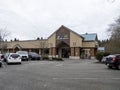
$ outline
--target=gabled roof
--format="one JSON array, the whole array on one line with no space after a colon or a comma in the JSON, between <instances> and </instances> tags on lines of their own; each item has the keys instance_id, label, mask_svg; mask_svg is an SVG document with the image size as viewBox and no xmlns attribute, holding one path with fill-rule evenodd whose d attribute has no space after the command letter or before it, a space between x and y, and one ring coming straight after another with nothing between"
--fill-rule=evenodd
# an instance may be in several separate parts
<instances>
[{"instance_id":1,"label":"gabled roof","mask_svg":"<svg viewBox=\"0 0 120 90\"><path fill-rule=\"evenodd\" d=\"M87 34L81 34L82 37L84 37L84 41L96 41L97 39L97 34L95 33L90 34L86 33Z\"/></svg>"},{"instance_id":2,"label":"gabled roof","mask_svg":"<svg viewBox=\"0 0 120 90\"><path fill-rule=\"evenodd\" d=\"M77 35L83 39L84 39L84 37L70 29L63 25L59 28L52 34L47 38L49 38L61 28L64 28L69 31L72 32Z\"/></svg>"},{"instance_id":3,"label":"gabled roof","mask_svg":"<svg viewBox=\"0 0 120 90\"><path fill-rule=\"evenodd\" d=\"M33 48L40 48L41 47L40 42L43 41L47 43L47 41L45 40L30 40L24 41L26 40L22 41L17 41L7 42L8 46L7 48L9 49L17 47L20 48L27 48L25 49L30 48L32 49Z\"/></svg>"}]
</instances>

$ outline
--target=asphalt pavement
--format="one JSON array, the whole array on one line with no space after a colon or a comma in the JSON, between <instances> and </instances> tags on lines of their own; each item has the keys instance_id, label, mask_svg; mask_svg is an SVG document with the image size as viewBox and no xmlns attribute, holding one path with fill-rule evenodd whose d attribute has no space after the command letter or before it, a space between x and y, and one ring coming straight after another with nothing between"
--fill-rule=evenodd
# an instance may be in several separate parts
<instances>
[{"instance_id":1,"label":"asphalt pavement","mask_svg":"<svg viewBox=\"0 0 120 90\"><path fill-rule=\"evenodd\" d=\"M19 64L9 65L4 64L2 69L1 67L0 69L0 90L120 90L120 70L108 69L106 65L100 63L96 63L96 60L68 60L70 59L63 61L30 61L22 62L22 64L20 66Z\"/></svg>"}]
</instances>

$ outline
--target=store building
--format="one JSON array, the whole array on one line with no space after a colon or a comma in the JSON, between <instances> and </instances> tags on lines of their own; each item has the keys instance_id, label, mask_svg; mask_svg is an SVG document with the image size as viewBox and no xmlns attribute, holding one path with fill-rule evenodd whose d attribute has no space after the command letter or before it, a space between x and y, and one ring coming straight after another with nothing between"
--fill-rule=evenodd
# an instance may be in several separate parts
<instances>
[{"instance_id":1,"label":"store building","mask_svg":"<svg viewBox=\"0 0 120 90\"><path fill-rule=\"evenodd\" d=\"M53 57L68 58L73 59L88 58L92 58L90 59L94 58L97 51L98 44L98 40L97 35L96 33L91 34L85 33L87 34L79 34L66 27L62 25L62 26L46 39L31 40L21 41L13 41L7 42L7 46L5 51L8 52L15 52L20 50L24 50L29 52L33 51L39 53L40 55L43 54L48 56L49 57Z\"/></svg>"}]
</instances>

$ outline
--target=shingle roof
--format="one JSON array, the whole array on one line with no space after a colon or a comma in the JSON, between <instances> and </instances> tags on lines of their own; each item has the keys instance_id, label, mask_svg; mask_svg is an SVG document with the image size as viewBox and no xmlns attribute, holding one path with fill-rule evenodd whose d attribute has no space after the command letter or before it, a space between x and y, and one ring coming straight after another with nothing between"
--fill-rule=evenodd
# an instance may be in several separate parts
<instances>
[{"instance_id":1,"label":"shingle roof","mask_svg":"<svg viewBox=\"0 0 120 90\"><path fill-rule=\"evenodd\" d=\"M97 34L95 33L90 34L86 33L87 34L81 34L82 37L84 37L84 41L95 41L97 37Z\"/></svg>"},{"instance_id":2,"label":"shingle roof","mask_svg":"<svg viewBox=\"0 0 120 90\"><path fill-rule=\"evenodd\" d=\"M47 43L47 41L45 40L29 40L25 41L16 41L8 42L8 47L6 48L14 48L18 46L22 48L27 48L25 49L30 48L32 48L30 49L35 48L40 48L41 47L41 43L39 42L43 41Z\"/></svg>"}]
</instances>

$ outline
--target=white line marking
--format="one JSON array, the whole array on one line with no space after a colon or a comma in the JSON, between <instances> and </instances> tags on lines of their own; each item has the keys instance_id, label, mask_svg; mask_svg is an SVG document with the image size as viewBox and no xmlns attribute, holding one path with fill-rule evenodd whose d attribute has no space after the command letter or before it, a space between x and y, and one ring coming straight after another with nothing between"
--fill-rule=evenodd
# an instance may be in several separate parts
<instances>
[{"instance_id":1,"label":"white line marking","mask_svg":"<svg viewBox=\"0 0 120 90\"><path fill-rule=\"evenodd\" d=\"M106 79L111 80L120 80L120 78L53 78L53 80L63 79L66 80L64 79L71 80L96 80L101 79L105 79L108 80Z\"/></svg>"},{"instance_id":2,"label":"white line marking","mask_svg":"<svg viewBox=\"0 0 120 90\"><path fill-rule=\"evenodd\" d=\"M58 64L55 66L63 66L63 64Z\"/></svg>"},{"instance_id":3,"label":"white line marking","mask_svg":"<svg viewBox=\"0 0 120 90\"><path fill-rule=\"evenodd\" d=\"M47 84L42 85L45 87L47 87Z\"/></svg>"}]
</instances>

